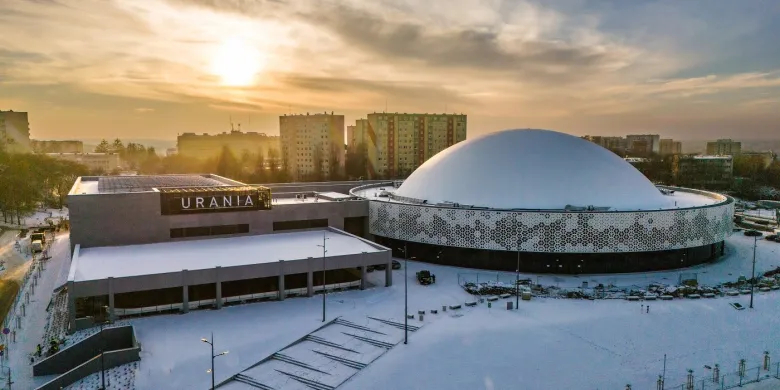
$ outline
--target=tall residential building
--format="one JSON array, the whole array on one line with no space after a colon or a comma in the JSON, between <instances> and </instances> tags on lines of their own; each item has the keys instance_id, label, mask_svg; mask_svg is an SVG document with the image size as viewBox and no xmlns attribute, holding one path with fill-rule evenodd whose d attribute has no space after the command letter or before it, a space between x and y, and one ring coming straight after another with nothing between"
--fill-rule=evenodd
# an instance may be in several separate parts
<instances>
[{"instance_id":1,"label":"tall residential building","mask_svg":"<svg viewBox=\"0 0 780 390\"><path fill-rule=\"evenodd\" d=\"M720 139L711 142L707 142L706 153L709 155L727 155L736 156L741 153L741 142L735 141L731 139Z\"/></svg>"},{"instance_id":2,"label":"tall residential building","mask_svg":"<svg viewBox=\"0 0 780 390\"><path fill-rule=\"evenodd\" d=\"M237 158L246 153L254 154L261 150L267 158L271 150L280 151L279 136L269 136L263 133L251 132L231 131L213 135L205 133L201 135L193 133L186 133L182 134L177 137L177 150L179 155L190 157L203 158L209 158L218 157L221 153L224 146L228 147Z\"/></svg>"},{"instance_id":3,"label":"tall residential building","mask_svg":"<svg viewBox=\"0 0 780 390\"><path fill-rule=\"evenodd\" d=\"M374 113L367 116L368 127L367 132L367 154L369 177L395 177L408 175L428 159L448 147L465 140L467 135L467 116L460 114L418 114L396 113Z\"/></svg>"},{"instance_id":4,"label":"tall residential building","mask_svg":"<svg viewBox=\"0 0 780 390\"><path fill-rule=\"evenodd\" d=\"M660 139L659 154L662 155L674 155L682 153L682 145L680 141L675 141L672 139Z\"/></svg>"},{"instance_id":5,"label":"tall residential building","mask_svg":"<svg viewBox=\"0 0 780 390\"><path fill-rule=\"evenodd\" d=\"M660 136L656 134L644 134L640 135L626 135L627 149L629 153L647 155L660 152Z\"/></svg>"},{"instance_id":6,"label":"tall residential building","mask_svg":"<svg viewBox=\"0 0 780 390\"><path fill-rule=\"evenodd\" d=\"M36 153L84 153L83 141L69 140L61 141L57 140L31 140L31 148Z\"/></svg>"},{"instance_id":7,"label":"tall residential building","mask_svg":"<svg viewBox=\"0 0 780 390\"><path fill-rule=\"evenodd\" d=\"M280 116L280 133L283 164L295 180L302 180L321 174L320 180L340 174L343 170L345 160L344 151L345 144L344 127L345 123L344 116L331 114L305 114ZM338 169L340 172L333 172L332 169ZM316 167L320 164L319 173Z\"/></svg>"},{"instance_id":8,"label":"tall residential building","mask_svg":"<svg viewBox=\"0 0 780 390\"><path fill-rule=\"evenodd\" d=\"M9 111L0 111L0 149L5 149L12 152L27 152L31 151L30 142L30 133L28 117L28 113L24 112L16 112L11 110Z\"/></svg>"},{"instance_id":9,"label":"tall residential building","mask_svg":"<svg viewBox=\"0 0 780 390\"><path fill-rule=\"evenodd\" d=\"M359 119L355 121L355 125L347 126L347 150L352 153L355 153L359 147L366 147L367 142L368 119Z\"/></svg>"}]
</instances>

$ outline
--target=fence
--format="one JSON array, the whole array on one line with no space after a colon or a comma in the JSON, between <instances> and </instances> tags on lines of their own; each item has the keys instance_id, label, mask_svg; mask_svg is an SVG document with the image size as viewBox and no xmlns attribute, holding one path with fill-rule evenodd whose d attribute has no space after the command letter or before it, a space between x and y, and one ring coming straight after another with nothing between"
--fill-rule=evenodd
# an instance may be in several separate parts
<instances>
[{"instance_id":1,"label":"fence","mask_svg":"<svg viewBox=\"0 0 780 390\"><path fill-rule=\"evenodd\" d=\"M651 389L658 390L724 390L737 388L745 385L762 381L768 379L776 379L780 380L780 363L770 364L769 355L765 353L764 358L764 362L759 366L752 367L748 368L744 359L738 362L737 370L731 372L723 373L720 366L716 364L714 367L705 366L706 372L703 377L695 377L693 370L689 370L687 377L682 383L678 380L675 380L675 385L670 383L659 375L656 386ZM631 389L638 389L636 386Z\"/></svg>"}]
</instances>

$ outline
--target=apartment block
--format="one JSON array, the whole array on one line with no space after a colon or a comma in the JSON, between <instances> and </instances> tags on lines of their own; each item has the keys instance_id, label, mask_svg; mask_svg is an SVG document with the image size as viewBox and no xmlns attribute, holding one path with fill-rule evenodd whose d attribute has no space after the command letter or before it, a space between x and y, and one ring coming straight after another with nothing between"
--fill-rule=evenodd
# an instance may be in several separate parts
<instances>
[{"instance_id":1,"label":"apartment block","mask_svg":"<svg viewBox=\"0 0 780 390\"><path fill-rule=\"evenodd\" d=\"M347 150L351 153L355 153L360 147L365 148L367 144L368 119L359 119L355 121L355 125L347 126Z\"/></svg>"},{"instance_id":2,"label":"apartment block","mask_svg":"<svg viewBox=\"0 0 780 390\"><path fill-rule=\"evenodd\" d=\"M92 171L101 171L105 173L110 173L115 170L121 169L121 161L119 155L115 153L47 153L47 155L53 158L61 160L69 161L81 164L85 166Z\"/></svg>"},{"instance_id":3,"label":"apartment block","mask_svg":"<svg viewBox=\"0 0 780 390\"><path fill-rule=\"evenodd\" d=\"M660 136L656 134L643 134L639 135L627 135L626 137L627 149L629 153L640 155L648 155L654 153L658 154L660 151Z\"/></svg>"},{"instance_id":4,"label":"apartment block","mask_svg":"<svg viewBox=\"0 0 780 390\"><path fill-rule=\"evenodd\" d=\"M84 151L83 142L74 140L31 140L31 147L34 153L83 153Z\"/></svg>"},{"instance_id":5,"label":"apartment block","mask_svg":"<svg viewBox=\"0 0 780 390\"><path fill-rule=\"evenodd\" d=\"M626 139L622 137L610 136L596 136L587 135L580 138L582 138L599 145L605 148L610 150L619 152L624 153L628 147Z\"/></svg>"},{"instance_id":6,"label":"apartment block","mask_svg":"<svg viewBox=\"0 0 780 390\"><path fill-rule=\"evenodd\" d=\"M709 155L726 155L735 156L740 155L741 151L741 142L735 141L731 139L719 139L715 141L707 142L706 153Z\"/></svg>"},{"instance_id":7,"label":"apartment block","mask_svg":"<svg viewBox=\"0 0 780 390\"><path fill-rule=\"evenodd\" d=\"M31 151L30 140L30 132L27 112L16 112L11 110L9 111L0 111L0 148L4 149L11 152L27 152Z\"/></svg>"},{"instance_id":8,"label":"apartment block","mask_svg":"<svg viewBox=\"0 0 780 390\"><path fill-rule=\"evenodd\" d=\"M467 116L460 114L426 114L404 113L373 113L367 115L367 155L369 175L371 178L384 177L405 177L430 158L448 147L465 140L467 136Z\"/></svg>"},{"instance_id":9,"label":"apartment block","mask_svg":"<svg viewBox=\"0 0 780 390\"><path fill-rule=\"evenodd\" d=\"M678 155L674 157L672 168L674 177L678 185L694 188L707 189L727 189L731 186L733 177L733 157L730 155L710 155L682 156Z\"/></svg>"},{"instance_id":10,"label":"apartment block","mask_svg":"<svg viewBox=\"0 0 780 390\"><path fill-rule=\"evenodd\" d=\"M253 132L244 132L234 130L224 133L211 135L207 133L200 134L190 133L183 133L177 137L177 153L183 156L199 158L204 159L218 157L226 145L236 157L238 157L245 153L254 154L261 150L267 159L272 150L280 151L280 140L278 136L269 136L263 133Z\"/></svg>"},{"instance_id":11,"label":"apartment block","mask_svg":"<svg viewBox=\"0 0 780 390\"><path fill-rule=\"evenodd\" d=\"M282 157L288 171L292 175L294 180L304 180L322 174L322 179L341 174L344 168L345 158L344 154L345 142L344 130L345 120L343 115L335 115L331 112L330 114L304 114L279 116ZM335 173L331 168L340 170Z\"/></svg>"},{"instance_id":12,"label":"apartment block","mask_svg":"<svg viewBox=\"0 0 780 390\"><path fill-rule=\"evenodd\" d=\"M675 141L672 139L660 139L659 154L662 155L674 155L682 153L682 145L680 141Z\"/></svg>"}]
</instances>

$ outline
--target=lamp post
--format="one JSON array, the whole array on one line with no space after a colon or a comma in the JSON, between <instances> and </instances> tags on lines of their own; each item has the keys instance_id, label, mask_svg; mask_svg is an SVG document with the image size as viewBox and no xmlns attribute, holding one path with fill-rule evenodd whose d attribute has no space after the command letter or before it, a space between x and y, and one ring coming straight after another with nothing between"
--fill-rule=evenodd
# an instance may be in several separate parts
<instances>
[{"instance_id":1,"label":"lamp post","mask_svg":"<svg viewBox=\"0 0 780 390\"><path fill-rule=\"evenodd\" d=\"M749 308L753 308L754 295L755 279L755 275L756 253L758 236L755 236L754 238L753 259L752 263L751 284L751 288L750 303Z\"/></svg>"},{"instance_id":2,"label":"lamp post","mask_svg":"<svg viewBox=\"0 0 780 390\"><path fill-rule=\"evenodd\" d=\"M215 358L221 356L225 355L229 353L229 351L225 351L215 355L214 352L213 332L212 331L210 340L203 338L202 337L201 341L210 345L211 349L211 369L206 371L211 374L211 380L212 384L211 389L214 390L215 388L215 377L214 362Z\"/></svg>"},{"instance_id":3,"label":"lamp post","mask_svg":"<svg viewBox=\"0 0 780 390\"><path fill-rule=\"evenodd\" d=\"M519 311L519 278L520 256L520 241L518 238L517 249L517 256L516 277L516 300L515 309Z\"/></svg>"},{"instance_id":4,"label":"lamp post","mask_svg":"<svg viewBox=\"0 0 780 390\"><path fill-rule=\"evenodd\" d=\"M323 251L322 257L323 271L323 289L322 312L322 322L324 323L326 320L326 288L325 279L326 273L325 262L326 252L327 254L326 245L326 240L330 239L326 235L327 231L323 231L323 245L317 245L318 247L322 247Z\"/></svg>"},{"instance_id":5,"label":"lamp post","mask_svg":"<svg viewBox=\"0 0 780 390\"><path fill-rule=\"evenodd\" d=\"M405 241L403 249L397 248L404 253L404 276L405 300L404 327L405 335L404 344L408 344L408 270L408 261L409 257L407 253L407 244ZM414 257L411 258L414 259Z\"/></svg>"},{"instance_id":6,"label":"lamp post","mask_svg":"<svg viewBox=\"0 0 780 390\"><path fill-rule=\"evenodd\" d=\"M105 344L103 336L104 325L111 323L111 318L109 313L109 319L100 322L99 326L100 326L99 334L100 342L100 352L101 374L101 385L100 390L106 390L105 379L105 373L104 356ZM107 313L109 309L108 306L101 306Z\"/></svg>"}]
</instances>

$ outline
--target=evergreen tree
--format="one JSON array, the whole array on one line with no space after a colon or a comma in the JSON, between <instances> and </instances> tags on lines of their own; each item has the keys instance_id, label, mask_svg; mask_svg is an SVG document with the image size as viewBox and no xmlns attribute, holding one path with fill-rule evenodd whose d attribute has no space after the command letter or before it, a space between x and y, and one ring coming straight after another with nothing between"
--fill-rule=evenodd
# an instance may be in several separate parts
<instances>
[{"instance_id":1,"label":"evergreen tree","mask_svg":"<svg viewBox=\"0 0 780 390\"><path fill-rule=\"evenodd\" d=\"M223 148L217 162L216 171L218 175L229 178L234 178L238 172L239 164L237 160L231 151L227 146L223 146Z\"/></svg>"},{"instance_id":2,"label":"evergreen tree","mask_svg":"<svg viewBox=\"0 0 780 390\"><path fill-rule=\"evenodd\" d=\"M96 146L95 151L97 153L109 153L111 150L111 145L104 139Z\"/></svg>"}]
</instances>

